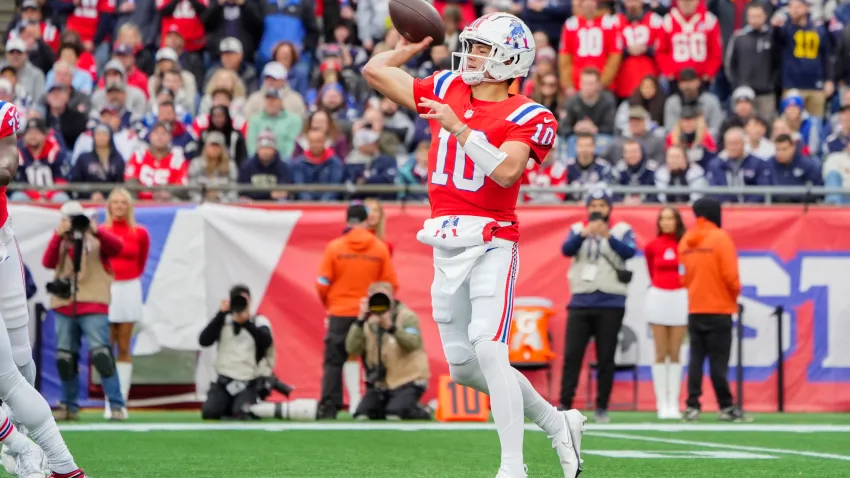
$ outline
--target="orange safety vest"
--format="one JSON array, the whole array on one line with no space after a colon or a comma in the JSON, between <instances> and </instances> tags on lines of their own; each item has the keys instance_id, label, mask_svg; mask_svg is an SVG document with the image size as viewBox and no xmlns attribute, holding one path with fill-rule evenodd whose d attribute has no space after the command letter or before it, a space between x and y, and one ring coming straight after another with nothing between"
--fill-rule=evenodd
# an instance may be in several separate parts
<instances>
[{"instance_id":1,"label":"orange safety vest","mask_svg":"<svg viewBox=\"0 0 850 478\"><path fill-rule=\"evenodd\" d=\"M512 364L525 365L542 365L547 364L557 356L551 349L548 331L548 322L555 314L552 301L544 298L534 297L521 297L515 299L511 328L511 337L509 343L509 359Z\"/></svg>"}]
</instances>

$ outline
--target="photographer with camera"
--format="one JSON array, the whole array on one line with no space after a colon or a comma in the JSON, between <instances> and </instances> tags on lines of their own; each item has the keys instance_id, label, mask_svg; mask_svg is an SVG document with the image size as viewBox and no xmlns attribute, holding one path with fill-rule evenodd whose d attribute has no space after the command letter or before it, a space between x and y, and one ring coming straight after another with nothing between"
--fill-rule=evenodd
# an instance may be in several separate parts
<instances>
[{"instance_id":1,"label":"photographer with camera","mask_svg":"<svg viewBox=\"0 0 850 478\"><path fill-rule=\"evenodd\" d=\"M250 308L250 290L245 285L234 285L230 291L229 298L222 301L219 311L216 315L200 334L199 342L202 347L210 347L217 343L217 354L214 366L218 377L211 385L202 408L202 419L219 419L226 417L241 419L253 419L250 408L258 402L260 393L270 384L274 389L278 381L270 381L274 360L273 340L270 323L263 315L252 315Z\"/></svg>"},{"instance_id":2,"label":"photographer with camera","mask_svg":"<svg viewBox=\"0 0 850 478\"><path fill-rule=\"evenodd\" d=\"M58 420L77 420L79 409L78 402L79 392L78 365L81 336L86 336L91 362L101 377L104 393L112 405L111 420L126 420L126 411L109 339L109 326L108 315L113 277L109 261L120 253L123 246L120 239L107 231L100 230L92 219L93 211L84 210L78 201L68 201L60 208L62 219L43 256L44 268L55 270L54 280L47 284L46 288L51 297L50 308L54 311L55 329L57 337L57 371L62 381L63 397L59 408L53 416Z\"/></svg>"},{"instance_id":3,"label":"photographer with camera","mask_svg":"<svg viewBox=\"0 0 850 478\"><path fill-rule=\"evenodd\" d=\"M424 349L419 326L419 319L413 311L400 302L393 299L393 286L387 282L374 282L369 286L368 297L361 299L360 315L348 333L345 344L348 354L364 356L367 370L367 393L353 414L358 419L430 419L429 413L420 406L419 401L425 391L430 374L428 359Z\"/></svg>"},{"instance_id":4,"label":"photographer with camera","mask_svg":"<svg viewBox=\"0 0 850 478\"><path fill-rule=\"evenodd\" d=\"M595 419L602 424L608 422L608 404L614 379L615 365L614 359L620 330L624 318L628 285L633 275L625 266L625 261L633 257L637 251L634 234L629 224L611 219L612 199L606 188L598 188L589 192L586 199L588 219L573 224L562 247L562 255L571 258L568 279L572 297L567 307L568 315L567 321L561 395L561 407L566 410L571 408L586 349L591 337L595 337L598 368L598 384Z\"/></svg>"}]
</instances>

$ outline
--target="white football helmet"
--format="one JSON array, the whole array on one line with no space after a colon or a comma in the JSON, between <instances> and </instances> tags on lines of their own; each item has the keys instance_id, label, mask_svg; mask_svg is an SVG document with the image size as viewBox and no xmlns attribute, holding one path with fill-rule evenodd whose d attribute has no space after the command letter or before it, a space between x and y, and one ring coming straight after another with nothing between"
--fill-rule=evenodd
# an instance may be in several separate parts
<instances>
[{"instance_id":1,"label":"white football helmet","mask_svg":"<svg viewBox=\"0 0 850 478\"><path fill-rule=\"evenodd\" d=\"M460 74L466 85L476 85L482 82L500 82L527 75L534 61L535 55L535 45L532 33L525 23L515 16L507 13L497 12L482 16L465 28L459 36L463 52L452 53L452 70ZM471 54L473 43L481 43L492 47L488 57ZM474 70L468 67L468 61L470 57L483 60L483 64ZM455 67L455 59L459 60Z\"/></svg>"}]
</instances>

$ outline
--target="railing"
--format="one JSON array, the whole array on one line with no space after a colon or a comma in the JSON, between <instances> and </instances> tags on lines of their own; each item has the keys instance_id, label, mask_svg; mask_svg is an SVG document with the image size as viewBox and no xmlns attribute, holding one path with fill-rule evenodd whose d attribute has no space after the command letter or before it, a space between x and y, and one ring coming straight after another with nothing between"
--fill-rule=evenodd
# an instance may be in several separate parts
<instances>
[{"instance_id":1,"label":"railing","mask_svg":"<svg viewBox=\"0 0 850 478\"><path fill-rule=\"evenodd\" d=\"M137 184L79 183L66 183L43 187L36 187L23 183L13 183L7 187L12 191L63 191L85 193L108 190L117 187L122 187L132 192L144 191L148 192L165 191L176 194L200 193L202 197L209 191L249 193L274 191L292 193L308 192L317 193L340 193L344 196L376 194L399 194L399 199L403 200L409 194L427 194L427 186L391 184L387 185L367 184L363 185L343 184L278 185L273 187L260 187L244 184L209 187L200 185L184 186L171 185L150 187ZM608 187L612 194L635 195L652 195L663 194L673 196L689 195L693 193L709 195L752 196L764 196L766 204L771 204L777 196L785 198L792 197L805 204L812 204L827 195L850 195L850 188L842 188L811 186L763 186L709 187L695 188L684 186L675 186L663 188L652 186L627 186L613 185ZM521 191L525 193L562 193L578 195L586 193L588 188L584 186L541 187L537 186L522 186Z\"/></svg>"}]
</instances>

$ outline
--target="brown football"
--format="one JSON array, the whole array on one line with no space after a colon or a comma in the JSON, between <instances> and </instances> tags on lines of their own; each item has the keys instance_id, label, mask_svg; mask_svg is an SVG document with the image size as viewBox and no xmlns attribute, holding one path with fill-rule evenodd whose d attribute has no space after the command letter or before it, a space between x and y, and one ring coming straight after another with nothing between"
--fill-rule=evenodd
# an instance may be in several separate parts
<instances>
[{"instance_id":1,"label":"brown football","mask_svg":"<svg viewBox=\"0 0 850 478\"><path fill-rule=\"evenodd\" d=\"M441 18L435 7L425 0L390 0L389 5L389 12L393 25L402 36L410 42L417 43L429 36L433 38L433 44L442 44L445 40L445 29Z\"/></svg>"}]
</instances>

